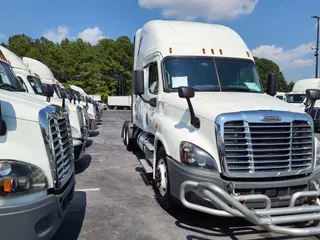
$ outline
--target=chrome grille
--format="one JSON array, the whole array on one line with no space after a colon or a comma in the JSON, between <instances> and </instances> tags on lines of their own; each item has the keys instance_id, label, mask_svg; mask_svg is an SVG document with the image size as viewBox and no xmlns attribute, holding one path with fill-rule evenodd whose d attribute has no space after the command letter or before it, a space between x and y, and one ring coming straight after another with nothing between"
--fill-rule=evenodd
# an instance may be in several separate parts
<instances>
[{"instance_id":1,"label":"chrome grille","mask_svg":"<svg viewBox=\"0 0 320 240\"><path fill-rule=\"evenodd\" d=\"M264 122L253 112L243 112L242 116L244 120L233 120L239 118L239 115L233 114L228 115L219 118L216 130L220 161L222 161L222 169L225 175L231 177L275 177L302 174L311 172L313 167L313 128L311 118L305 114L288 114L284 116L285 120Z\"/></svg>"},{"instance_id":2,"label":"chrome grille","mask_svg":"<svg viewBox=\"0 0 320 240\"><path fill-rule=\"evenodd\" d=\"M52 147L54 155L55 165L56 163L55 169L56 168L57 179L61 188L72 174L72 164L71 162L73 158L73 147L71 134L70 125L67 117L62 116L56 117L52 116L49 120L49 131L52 137L51 142L52 140Z\"/></svg>"}]
</instances>

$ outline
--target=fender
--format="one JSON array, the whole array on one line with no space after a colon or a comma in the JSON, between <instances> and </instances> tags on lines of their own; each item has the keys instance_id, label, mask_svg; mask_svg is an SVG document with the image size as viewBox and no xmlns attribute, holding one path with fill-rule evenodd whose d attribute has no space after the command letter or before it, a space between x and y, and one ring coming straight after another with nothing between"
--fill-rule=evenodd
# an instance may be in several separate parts
<instances>
[{"instance_id":1,"label":"fender","mask_svg":"<svg viewBox=\"0 0 320 240\"><path fill-rule=\"evenodd\" d=\"M158 142L160 141L165 149L166 153L166 154L170 156L170 152L166 141L163 135L158 131L157 130L155 137L154 144L153 161L153 179L155 179L156 160L156 156L158 147Z\"/></svg>"}]
</instances>

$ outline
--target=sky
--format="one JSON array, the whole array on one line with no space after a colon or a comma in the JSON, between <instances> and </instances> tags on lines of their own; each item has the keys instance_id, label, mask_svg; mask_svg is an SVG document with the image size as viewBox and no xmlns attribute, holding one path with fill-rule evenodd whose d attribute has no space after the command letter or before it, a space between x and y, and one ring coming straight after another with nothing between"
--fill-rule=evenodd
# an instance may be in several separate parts
<instances>
[{"instance_id":1,"label":"sky","mask_svg":"<svg viewBox=\"0 0 320 240\"><path fill-rule=\"evenodd\" d=\"M1 15L0 42L6 42L11 35L24 33L34 38L44 36L55 42L59 42L66 37L70 39L80 38L94 45L99 39L107 38L115 39L121 36L129 36L132 40L136 31L150 20L159 19L197 21L220 24L230 27L238 33L244 40L254 56L267 58L277 63L284 74L288 82L306 78L312 78L315 74L315 61L314 52L310 47L315 47L316 37L316 20L310 17L316 15L320 16L320 0L314 0L187 0L93 0L89 1L79 0L57 0L53 1L33 0L32 3L22 0L11 0L2 2Z\"/></svg>"}]
</instances>

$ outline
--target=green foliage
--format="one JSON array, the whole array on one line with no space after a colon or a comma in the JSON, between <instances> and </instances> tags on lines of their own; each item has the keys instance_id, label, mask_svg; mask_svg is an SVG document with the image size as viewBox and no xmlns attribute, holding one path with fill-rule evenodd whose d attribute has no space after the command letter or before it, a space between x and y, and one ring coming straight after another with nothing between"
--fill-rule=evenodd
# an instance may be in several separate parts
<instances>
[{"instance_id":1,"label":"green foliage","mask_svg":"<svg viewBox=\"0 0 320 240\"><path fill-rule=\"evenodd\" d=\"M261 80L265 91L267 91L268 77L268 73L273 73L277 74L278 84L278 91L281 92L286 92L292 89L294 83L291 83L288 85L285 79L283 74L280 70L280 68L277 64L270 60L264 58L260 58L254 57L260 77Z\"/></svg>"},{"instance_id":2,"label":"green foliage","mask_svg":"<svg viewBox=\"0 0 320 240\"><path fill-rule=\"evenodd\" d=\"M34 39L23 34L11 36L6 44L1 44L20 56L24 56L36 59L47 65L52 71L57 79L61 82L76 85L82 88L89 94L100 94L103 100L107 100L108 96L121 95L131 95L133 56L134 49L132 43L127 36L122 36L115 40L109 39L101 39L98 44L94 46L80 39L73 41L66 39L62 40L61 44L56 44L43 37L39 39ZM267 90L267 83L268 73L272 72L278 74L278 91L289 91L293 88L293 83L287 84L282 72L277 64L269 60L262 58L254 58L265 90Z\"/></svg>"},{"instance_id":3,"label":"green foliage","mask_svg":"<svg viewBox=\"0 0 320 240\"><path fill-rule=\"evenodd\" d=\"M103 100L107 100L108 96L124 94L122 95L127 95L131 94L133 55L133 45L129 38L125 36L119 38L115 40L109 39L102 39L98 44L94 46L80 39L73 41L65 39L59 44L55 44L42 36L40 39L33 39L23 34L21 35L15 35L9 38L7 45L2 44L19 56L23 56L34 58L44 63L50 68L57 79L62 83L74 84L84 89L89 94L100 94ZM125 89L120 91L120 85Z\"/></svg>"}]
</instances>

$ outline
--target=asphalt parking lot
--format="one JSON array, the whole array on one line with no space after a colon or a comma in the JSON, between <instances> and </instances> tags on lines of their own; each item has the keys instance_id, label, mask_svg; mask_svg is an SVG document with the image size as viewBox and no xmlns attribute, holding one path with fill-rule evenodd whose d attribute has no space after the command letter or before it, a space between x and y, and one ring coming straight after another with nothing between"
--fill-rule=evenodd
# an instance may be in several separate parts
<instances>
[{"instance_id":1,"label":"asphalt parking lot","mask_svg":"<svg viewBox=\"0 0 320 240\"><path fill-rule=\"evenodd\" d=\"M160 207L154 198L152 187L144 180L140 163L136 155L127 151L120 138L120 134L123 121L129 119L130 111L105 111L102 123L97 131L93 133L88 142L87 155L77 164L76 191L68 213L61 227L53 239L58 240L99 240L128 239L133 240L172 239L177 240L181 239L194 240L223 239L303 239L320 239L318 238L296 238L272 234L253 226L241 219L222 219L184 209L169 214Z\"/></svg>"}]
</instances>

